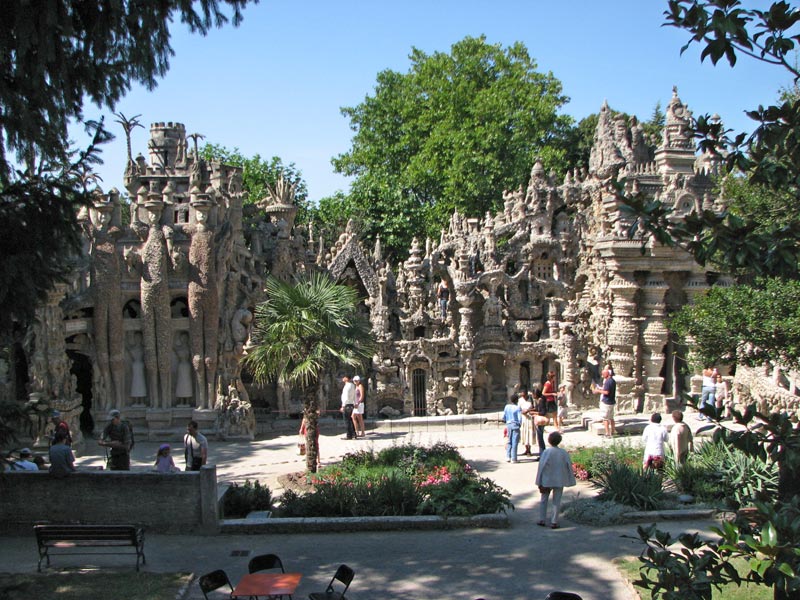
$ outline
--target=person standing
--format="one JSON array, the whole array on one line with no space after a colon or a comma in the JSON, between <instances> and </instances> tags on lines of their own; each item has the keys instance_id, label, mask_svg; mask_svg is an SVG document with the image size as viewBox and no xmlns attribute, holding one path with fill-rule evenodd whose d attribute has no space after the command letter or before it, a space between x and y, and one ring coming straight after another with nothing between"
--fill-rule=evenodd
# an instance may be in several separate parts
<instances>
[{"instance_id":1,"label":"person standing","mask_svg":"<svg viewBox=\"0 0 800 600\"><path fill-rule=\"evenodd\" d=\"M341 395L341 406L340 410L343 414L347 431L345 439L349 440L356 439L355 430L352 418L355 403L356 389L349 376L345 375L342 379L344 386Z\"/></svg>"},{"instance_id":2,"label":"person standing","mask_svg":"<svg viewBox=\"0 0 800 600\"><path fill-rule=\"evenodd\" d=\"M717 368L706 366L702 372L702 385L700 409L705 408L713 410L715 409L715 400L716 384ZM699 417L700 420L708 421L712 420L709 416L702 414Z\"/></svg>"},{"instance_id":3,"label":"person standing","mask_svg":"<svg viewBox=\"0 0 800 600\"><path fill-rule=\"evenodd\" d=\"M677 466L685 463L688 457L690 451L694 450L693 441L693 435L688 425L683 422L683 413L676 409L672 414L674 424L669 434L669 441L672 451L673 457Z\"/></svg>"},{"instance_id":4,"label":"person standing","mask_svg":"<svg viewBox=\"0 0 800 600\"><path fill-rule=\"evenodd\" d=\"M437 297L439 305L442 320L445 320L447 316L447 309L450 297L450 292L447 281L444 279L442 279L438 288L437 293Z\"/></svg>"},{"instance_id":5,"label":"person standing","mask_svg":"<svg viewBox=\"0 0 800 600\"><path fill-rule=\"evenodd\" d=\"M538 456L533 460L539 460L545 449L545 441L544 437L545 427L549 420L546 415L547 407L546 399L539 388L535 386L533 394L534 396L532 421L535 427L538 447L539 451Z\"/></svg>"},{"instance_id":6,"label":"person standing","mask_svg":"<svg viewBox=\"0 0 800 600\"><path fill-rule=\"evenodd\" d=\"M365 411L365 400L366 392L365 387L359 376L357 374L353 379L355 387L355 396L354 407L352 415L354 429L357 437L365 437L365 433L364 420L363 416Z\"/></svg>"},{"instance_id":7,"label":"person standing","mask_svg":"<svg viewBox=\"0 0 800 600\"><path fill-rule=\"evenodd\" d=\"M561 501L564 487L571 487L576 485L576 480L573 472L571 460L567 451L558 447L563 438L559 432L553 432L547 437L550 447L542 454L535 482L541 494L540 505L540 519L537 524L542 527L546 526L546 518L548 501L551 491L553 495L553 511L550 525L551 529L557 529Z\"/></svg>"},{"instance_id":8,"label":"person standing","mask_svg":"<svg viewBox=\"0 0 800 600\"><path fill-rule=\"evenodd\" d=\"M534 427L531 413L533 405L528 396L527 389L523 388L519 391L518 404L522 417L522 422L520 430L520 441L525 447L525 456L531 456L531 447L534 443Z\"/></svg>"},{"instance_id":9,"label":"person standing","mask_svg":"<svg viewBox=\"0 0 800 600\"><path fill-rule=\"evenodd\" d=\"M594 393L600 394L600 406L602 413L602 418L606 436L611 437L616 434L614 414L616 401L616 383L609 369L604 369L602 375L604 379L602 388L593 385L592 389Z\"/></svg>"},{"instance_id":10,"label":"person standing","mask_svg":"<svg viewBox=\"0 0 800 600\"><path fill-rule=\"evenodd\" d=\"M557 397L555 385L555 379L556 375L554 371L549 371L546 376L546 380L542 389L542 394L545 398L546 402L546 415L551 423L556 423L557 411Z\"/></svg>"},{"instance_id":11,"label":"person standing","mask_svg":"<svg viewBox=\"0 0 800 600\"><path fill-rule=\"evenodd\" d=\"M504 408L503 416L507 431L506 454L506 462L518 463L517 452L520 436L520 431L522 419L522 415L518 403L517 397L512 395Z\"/></svg>"},{"instance_id":12,"label":"person standing","mask_svg":"<svg viewBox=\"0 0 800 600\"><path fill-rule=\"evenodd\" d=\"M68 423L62 419L61 413L57 409L52 411L51 419L54 426L53 438L54 440L56 434L60 432L64 434L66 446L72 446L72 439L70 429Z\"/></svg>"},{"instance_id":13,"label":"person standing","mask_svg":"<svg viewBox=\"0 0 800 600\"><path fill-rule=\"evenodd\" d=\"M171 455L171 448L169 444L162 444L158 450L154 464L154 470L163 473L171 473L179 470L174 463L173 457Z\"/></svg>"},{"instance_id":14,"label":"person standing","mask_svg":"<svg viewBox=\"0 0 800 600\"><path fill-rule=\"evenodd\" d=\"M557 407L556 424L557 430L560 434L564 426L564 421L567 417L568 411L568 402L565 384L561 384L558 389L557 400Z\"/></svg>"},{"instance_id":15,"label":"person standing","mask_svg":"<svg viewBox=\"0 0 800 600\"><path fill-rule=\"evenodd\" d=\"M721 374L716 374L715 391L715 405L719 419L723 417L731 418L732 412L731 414L732 404L729 390L726 382Z\"/></svg>"},{"instance_id":16,"label":"person standing","mask_svg":"<svg viewBox=\"0 0 800 600\"><path fill-rule=\"evenodd\" d=\"M187 426L187 432L184 437L185 471L199 471L203 465L207 464L208 448L208 443L207 439L203 434L199 433L199 427L197 421L190 421Z\"/></svg>"},{"instance_id":17,"label":"person standing","mask_svg":"<svg viewBox=\"0 0 800 600\"><path fill-rule=\"evenodd\" d=\"M644 445L643 468L648 469L662 469L664 465L665 449L664 447L668 440L668 433L665 427L661 424L662 418L659 413L654 413L651 417L650 422L645 428L642 435Z\"/></svg>"},{"instance_id":18,"label":"person standing","mask_svg":"<svg viewBox=\"0 0 800 600\"><path fill-rule=\"evenodd\" d=\"M100 440L99 445L110 449L110 455L108 461L108 468L111 470L130 470L130 453L132 438L130 427L126 423L121 420L121 414L119 410L114 409L109 412L109 416L111 420L104 429Z\"/></svg>"},{"instance_id":19,"label":"person standing","mask_svg":"<svg viewBox=\"0 0 800 600\"><path fill-rule=\"evenodd\" d=\"M66 439L62 432L58 432L53 439L53 443L49 450L49 458L50 464L49 473L55 477L64 477L76 470L75 465L75 458L71 448L66 443Z\"/></svg>"}]
</instances>

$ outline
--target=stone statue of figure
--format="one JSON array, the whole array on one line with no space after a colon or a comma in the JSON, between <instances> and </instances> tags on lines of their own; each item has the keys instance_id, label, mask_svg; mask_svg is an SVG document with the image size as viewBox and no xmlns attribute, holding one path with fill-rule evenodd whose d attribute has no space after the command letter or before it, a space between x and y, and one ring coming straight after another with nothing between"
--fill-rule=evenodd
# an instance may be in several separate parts
<instances>
[{"instance_id":1,"label":"stone statue of figure","mask_svg":"<svg viewBox=\"0 0 800 600\"><path fill-rule=\"evenodd\" d=\"M129 397L133 399L135 404L139 403L137 401L147 396L147 388L145 372L144 354L143 337L141 332L134 332L127 344L127 350L131 375Z\"/></svg>"},{"instance_id":2,"label":"stone statue of figure","mask_svg":"<svg viewBox=\"0 0 800 600\"><path fill-rule=\"evenodd\" d=\"M94 396L99 408L105 410L112 406L123 407L125 403L124 376L125 372L124 361L120 260L116 244L117 240L122 234L121 229L111 223L116 202L115 190L108 196L96 194L94 206L90 211L91 224L86 228L90 243L91 269L91 290L93 305L93 324L96 364L100 375L105 383L106 395Z\"/></svg>"},{"instance_id":3,"label":"stone statue of figure","mask_svg":"<svg viewBox=\"0 0 800 600\"><path fill-rule=\"evenodd\" d=\"M172 397L171 368L172 339L170 301L168 281L169 256L173 231L169 226L161 226L163 203L160 194L151 192L147 197L147 201L143 203L147 213L147 224L137 223L135 227L139 235L146 238L142 248L138 255L128 254L128 260L134 260L141 273L140 291L141 299L141 314L144 357L150 404L151 408L170 408Z\"/></svg>"},{"instance_id":4,"label":"stone statue of figure","mask_svg":"<svg viewBox=\"0 0 800 600\"><path fill-rule=\"evenodd\" d=\"M195 187L192 194L191 206L195 211L195 224L184 229L191 237L189 252L188 298L189 308L192 361L196 382L198 408L213 408L218 355L219 319L219 299L216 264L214 252L214 230L208 225L209 213L214 204L207 193L202 193Z\"/></svg>"},{"instance_id":5,"label":"stone statue of figure","mask_svg":"<svg viewBox=\"0 0 800 600\"><path fill-rule=\"evenodd\" d=\"M484 326L502 326L502 316L500 303L494 292L491 292L489 296L486 298L483 309L484 315Z\"/></svg>"},{"instance_id":6,"label":"stone statue of figure","mask_svg":"<svg viewBox=\"0 0 800 600\"><path fill-rule=\"evenodd\" d=\"M231 330L234 343L234 352L238 359L244 352L244 348L250 336L250 330L253 319L253 313L245 306L243 306L235 312L231 322Z\"/></svg>"},{"instance_id":7,"label":"stone statue of figure","mask_svg":"<svg viewBox=\"0 0 800 600\"><path fill-rule=\"evenodd\" d=\"M175 393L178 404L189 404L188 399L193 398L193 390L192 386L193 372L191 360L191 351L189 337L186 332L182 332L177 337L175 344L174 350L177 361Z\"/></svg>"}]
</instances>

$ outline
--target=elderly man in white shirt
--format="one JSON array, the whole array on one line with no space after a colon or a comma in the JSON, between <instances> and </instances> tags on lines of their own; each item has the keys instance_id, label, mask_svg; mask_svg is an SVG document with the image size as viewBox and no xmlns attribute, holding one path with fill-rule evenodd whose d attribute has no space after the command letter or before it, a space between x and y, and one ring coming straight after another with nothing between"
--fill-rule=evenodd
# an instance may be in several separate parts
<instances>
[{"instance_id":1,"label":"elderly man in white shirt","mask_svg":"<svg viewBox=\"0 0 800 600\"><path fill-rule=\"evenodd\" d=\"M659 469L663 468L665 455L665 445L668 440L668 433L665 427L661 424L662 418L659 413L654 413L651 417L650 422L643 431L642 438L645 445L643 463L644 468L650 468Z\"/></svg>"},{"instance_id":2,"label":"elderly man in white shirt","mask_svg":"<svg viewBox=\"0 0 800 600\"><path fill-rule=\"evenodd\" d=\"M351 440L356 438L355 428L352 420L352 416L355 404L356 393L356 389L349 376L345 375L342 379L344 385L341 396L341 405L340 412L343 413L347 431L345 439Z\"/></svg>"}]
</instances>

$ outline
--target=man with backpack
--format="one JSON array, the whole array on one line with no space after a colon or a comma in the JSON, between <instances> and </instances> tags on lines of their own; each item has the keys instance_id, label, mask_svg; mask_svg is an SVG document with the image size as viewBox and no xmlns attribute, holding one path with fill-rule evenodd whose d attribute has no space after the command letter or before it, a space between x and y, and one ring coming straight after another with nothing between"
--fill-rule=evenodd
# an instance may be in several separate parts
<instances>
[{"instance_id":1,"label":"man with backpack","mask_svg":"<svg viewBox=\"0 0 800 600\"><path fill-rule=\"evenodd\" d=\"M109 417L112 419L104 429L99 444L104 447L109 449L108 468L111 470L130 470L130 452L133 446L133 437L130 425L125 421L121 421L121 414L119 410L114 409L109 412Z\"/></svg>"}]
</instances>

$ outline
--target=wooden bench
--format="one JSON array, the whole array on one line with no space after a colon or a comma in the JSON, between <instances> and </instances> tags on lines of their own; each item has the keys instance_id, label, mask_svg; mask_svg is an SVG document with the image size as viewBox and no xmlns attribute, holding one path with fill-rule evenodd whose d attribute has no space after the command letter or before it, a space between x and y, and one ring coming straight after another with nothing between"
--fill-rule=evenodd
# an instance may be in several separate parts
<instances>
[{"instance_id":1,"label":"wooden bench","mask_svg":"<svg viewBox=\"0 0 800 600\"><path fill-rule=\"evenodd\" d=\"M38 570L41 571L42 562L46 559L49 568L51 550L58 550L58 554L133 554L130 552L109 550L132 547L136 555L136 570L139 571L139 561L146 565L144 550L144 533L142 528L132 525L36 525L34 528L37 540L39 556ZM101 548L103 552L86 552L86 548Z\"/></svg>"}]
</instances>

